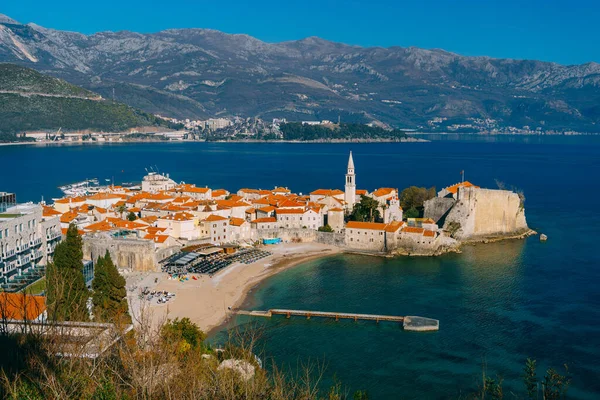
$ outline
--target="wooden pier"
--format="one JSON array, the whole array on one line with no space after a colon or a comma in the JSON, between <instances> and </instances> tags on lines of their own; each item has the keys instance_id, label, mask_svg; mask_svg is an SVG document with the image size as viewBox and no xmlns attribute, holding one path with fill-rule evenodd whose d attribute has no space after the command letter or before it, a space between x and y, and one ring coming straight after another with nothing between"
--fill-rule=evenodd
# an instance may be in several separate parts
<instances>
[{"instance_id":1,"label":"wooden pier","mask_svg":"<svg viewBox=\"0 0 600 400\"><path fill-rule=\"evenodd\" d=\"M414 316L396 316L369 314L365 314L334 312L312 311L301 310L281 309L272 309L265 311L251 311L239 310L236 314L269 318L275 315L282 315L288 318L295 316L303 317L310 319L313 317L334 319L338 321L341 319L347 319L357 321L361 320L374 321L378 323L382 321L402 323L405 330L418 331L426 331L439 330L439 321L434 319Z\"/></svg>"}]
</instances>

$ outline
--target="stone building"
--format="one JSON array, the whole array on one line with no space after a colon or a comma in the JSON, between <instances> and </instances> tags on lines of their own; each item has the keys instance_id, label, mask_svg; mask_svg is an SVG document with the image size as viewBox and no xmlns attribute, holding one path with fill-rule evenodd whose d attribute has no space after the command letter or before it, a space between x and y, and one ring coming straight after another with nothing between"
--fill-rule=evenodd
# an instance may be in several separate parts
<instances>
[{"instance_id":1,"label":"stone building","mask_svg":"<svg viewBox=\"0 0 600 400\"><path fill-rule=\"evenodd\" d=\"M386 237L386 231L385 233L386 224L382 223L366 222L350 221L346 224L345 231L345 236L346 246L352 249L379 252L387 252Z\"/></svg>"},{"instance_id":2,"label":"stone building","mask_svg":"<svg viewBox=\"0 0 600 400\"><path fill-rule=\"evenodd\" d=\"M327 212L327 219L326 223L332 228L334 232L341 232L344 228L344 210L341 208L330 208Z\"/></svg>"}]
</instances>

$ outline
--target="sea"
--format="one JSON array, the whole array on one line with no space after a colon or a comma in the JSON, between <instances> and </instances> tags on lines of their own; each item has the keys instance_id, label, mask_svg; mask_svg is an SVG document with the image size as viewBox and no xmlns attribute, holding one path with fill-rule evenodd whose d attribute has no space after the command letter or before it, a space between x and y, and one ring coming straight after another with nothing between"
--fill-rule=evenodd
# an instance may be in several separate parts
<instances>
[{"instance_id":1,"label":"sea","mask_svg":"<svg viewBox=\"0 0 600 400\"><path fill-rule=\"evenodd\" d=\"M522 374L526 358L537 359L539 379L552 367L564 374L566 364L571 382L568 392L569 398L600 399L600 141L598 137L514 137L484 138L468 137L433 137L430 143L315 144L241 143L153 143L77 145L29 145L0 147L0 191L15 192L19 202L47 200L61 196L58 186L90 178L114 183L139 181L148 169L168 173L174 180L233 191L243 187L268 189L280 185L302 194L320 188L343 188L349 150L353 152L358 188L372 190L379 187L435 186L438 190L461 180L461 170L472 184L495 189L500 181L504 186L524 191L526 215L530 227L549 236L545 243L535 237L462 247L462 253L433 257L401 257L389 259L343 254L307 262L268 278L252 290L244 306L251 309L283 308L430 317L440 320L440 331L426 333L404 332L398 324L277 317L257 320L238 317L211 338L215 346L227 339L227 331L260 332L256 351L267 366L274 364L293 375L305 365L322 374L320 385L324 390L338 382L350 396L355 390L367 390L370 399L440 399L466 397L479 390L483 374L502 381L506 398L525 398Z\"/></svg>"}]
</instances>

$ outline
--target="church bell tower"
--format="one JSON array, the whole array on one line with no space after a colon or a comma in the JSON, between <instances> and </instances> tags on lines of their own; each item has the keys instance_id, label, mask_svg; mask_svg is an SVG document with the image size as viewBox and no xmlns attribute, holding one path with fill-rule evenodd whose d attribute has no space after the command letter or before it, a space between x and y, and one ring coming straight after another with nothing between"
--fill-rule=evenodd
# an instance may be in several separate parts
<instances>
[{"instance_id":1,"label":"church bell tower","mask_svg":"<svg viewBox=\"0 0 600 400\"><path fill-rule=\"evenodd\" d=\"M350 151L349 159L348 161L346 178L345 185L345 190L344 199L346 203L347 210L352 211L353 207L356 202L356 192L355 171L354 164L352 156L352 152Z\"/></svg>"}]
</instances>

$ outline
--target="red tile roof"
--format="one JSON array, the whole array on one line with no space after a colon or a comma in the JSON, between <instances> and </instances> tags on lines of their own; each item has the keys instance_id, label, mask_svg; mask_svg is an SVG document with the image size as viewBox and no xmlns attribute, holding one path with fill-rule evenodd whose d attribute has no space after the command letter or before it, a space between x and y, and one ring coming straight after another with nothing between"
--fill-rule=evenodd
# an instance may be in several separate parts
<instances>
[{"instance_id":1,"label":"red tile roof","mask_svg":"<svg viewBox=\"0 0 600 400\"><path fill-rule=\"evenodd\" d=\"M0 295L0 319L5 320L35 320L46 311L45 296L36 296L20 293L10 293L2 292Z\"/></svg>"},{"instance_id":2,"label":"red tile roof","mask_svg":"<svg viewBox=\"0 0 600 400\"><path fill-rule=\"evenodd\" d=\"M391 194L391 193L396 190L393 188L379 188L372 193L373 196L378 197L386 196Z\"/></svg>"},{"instance_id":3,"label":"red tile roof","mask_svg":"<svg viewBox=\"0 0 600 400\"><path fill-rule=\"evenodd\" d=\"M273 223L278 221L273 217L267 217L265 218L259 218L252 221L250 222L253 223Z\"/></svg>"},{"instance_id":4,"label":"red tile roof","mask_svg":"<svg viewBox=\"0 0 600 400\"><path fill-rule=\"evenodd\" d=\"M387 225L383 223L364 222L354 221L350 221L346 224L346 228L354 229L369 230L376 230L383 231Z\"/></svg>"},{"instance_id":5,"label":"red tile roof","mask_svg":"<svg viewBox=\"0 0 600 400\"><path fill-rule=\"evenodd\" d=\"M306 211L302 208L296 208L292 209L278 209L276 210L276 214L304 214L305 212Z\"/></svg>"},{"instance_id":6,"label":"red tile roof","mask_svg":"<svg viewBox=\"0 0 600 400\"><path fill-rule=\"evenodd\" d=\"M206 221L210 222L219 221L227 220L227 218L218 215L212 214L206 218Z\"/></svg>"},{"instance_id":7,"label":"red tile roof","mask_svg":"<svg viewBox=\"0 0 600 400\"><path fill-rule=\"evenodd\" d=\"M244 224L247 221L241 218L231 217L230 220L230 225L236 226L240 226Z\"/></svg>"},{"instance_id":8,"label":"red tile roof","mask_svg":"<svg viewBox=\"0 0 600 400\"><path fill-rule=\"evenodd\" d=\"M470 187L479 188L479 186L476 186L471 183L468 181L463 181L465 182L458 183L454 185L450 186L446 188L445 189L451 193L454 194L458 193L457 192L459 187Z\"/></svg>"}]
</instances>

